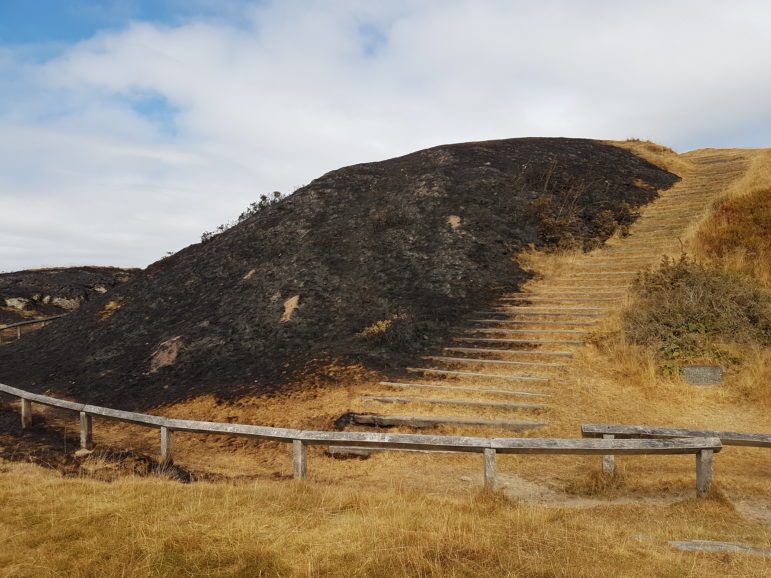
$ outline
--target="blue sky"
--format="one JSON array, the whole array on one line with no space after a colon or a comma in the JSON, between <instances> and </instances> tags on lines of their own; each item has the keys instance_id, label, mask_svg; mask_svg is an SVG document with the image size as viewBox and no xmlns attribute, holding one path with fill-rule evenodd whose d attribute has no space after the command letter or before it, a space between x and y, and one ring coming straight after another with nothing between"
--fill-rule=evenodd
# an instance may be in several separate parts
<instances>
[{"instance_id":1,"label":"blue sky","mask_svg":"<svg viewBox=\"0 0 771 578\"><path fill-rule=\"evenodd\" d=\"M0 0L0 270L79 264L143 266L200 239L201 233L235 217L261 194L279 190L287 193L332 169L354 163L384 159L442 143L526 136L561 136L605 139L646 138L683 150L706 147L760 147L771 146L771 3L759 0L551 0L545 3L526 0L103 0Z\"/></svg>"}]
</instances>

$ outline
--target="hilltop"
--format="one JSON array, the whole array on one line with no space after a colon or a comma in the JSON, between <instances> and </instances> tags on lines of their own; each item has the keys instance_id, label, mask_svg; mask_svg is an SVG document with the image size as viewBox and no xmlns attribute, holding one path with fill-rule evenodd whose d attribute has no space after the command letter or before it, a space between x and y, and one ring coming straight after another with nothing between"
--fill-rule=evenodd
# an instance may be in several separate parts
<instances>
[{"instance_id":1,"label":"hilltop","mask_svg":"<svg viewBox=\"0 0 771 578\"><path fill-rule=\"evenodd\" d=\"M141 409L211 393L222 398L283 390L309 373L324 382L326 365L354 365L373 369L392 368L445 340L449 328L505 291L514 291L529 277L513 258L527 247L597 247L618 229L632 224L637 210L679 179L625 150L593 140L540 138L503 140L440 146L381 162L361 164L332 171L213 238L158 261L110 293L88 300L77 312L19 342L0 348L3 382L33 390L48 391L114 407Z\"/></svg>"}]
</instances>

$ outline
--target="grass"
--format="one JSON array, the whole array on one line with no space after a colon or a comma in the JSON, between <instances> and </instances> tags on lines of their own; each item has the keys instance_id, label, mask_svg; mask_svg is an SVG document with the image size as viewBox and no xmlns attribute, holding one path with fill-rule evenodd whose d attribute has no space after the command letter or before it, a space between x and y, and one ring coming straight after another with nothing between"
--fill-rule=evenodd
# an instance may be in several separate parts
<instances>
[{"instance_id":1,"label":"grass","mask_svg":"<svg viewBox=\"0 0 771 578\"><path fill-rule=\"evenodd\" d=\"M762 558L731 554L687 554L667 546L667 540L688 539L738 540L761 545L771 542L768 525L746 522L724 499L693 500L657 507L629 505L572 510L529 507L485 490L462 497L431 495L394 485L370 492L325 484L263 481L239 485L207 484L175 485L156 479L128 479L110 484L85 479L63 482L55 474L30 465L5 465L0 481L4 515L0 523L0 575L7 576L352 576L596 576L600 568L603 574L631 576L763 576L769 566Z\"/></svg>"},{"instance_id":2,"label":"grass","mask_svg":"<svg viewBox=\"0 0 771 578\"><path fill-rule=\"evenodd\" d=\"M643 140L635 138L630 138L623 141L605 141L609 144L623 148L643 158L652 164L679 176L684 177L688 175L693 168L690 162L678 154L670 148L647 140Z\"/></svg>"}]
</instances>

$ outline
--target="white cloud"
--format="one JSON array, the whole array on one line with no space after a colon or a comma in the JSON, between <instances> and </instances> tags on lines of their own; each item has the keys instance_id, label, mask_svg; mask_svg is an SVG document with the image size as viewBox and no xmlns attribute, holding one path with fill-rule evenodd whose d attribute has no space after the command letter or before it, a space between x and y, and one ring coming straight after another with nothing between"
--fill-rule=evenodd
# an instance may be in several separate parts
<instances>
[{"instance_id":1,"label":"white cloud","mask_svg":"<svg viewBox=\"0 0 771 578\"><path fill-rule=\"evenodd\" d=\"M289 190L341 165L385 158L446 142L522 136L584 136L592 138L648 137L681 149L702 146L754 146L769 141L771 77L764 66L771 56L766 25L771 19L771 6L760 1L544 2L429 0L417 2L289 1L249 5L230 2L220 17L169 26L137 22L65 48L44 62L34 50L0 48L0 269L76 263L143 265L198 239L200 233L236 216L262 192Z\"/></svg>"}]
</instances>

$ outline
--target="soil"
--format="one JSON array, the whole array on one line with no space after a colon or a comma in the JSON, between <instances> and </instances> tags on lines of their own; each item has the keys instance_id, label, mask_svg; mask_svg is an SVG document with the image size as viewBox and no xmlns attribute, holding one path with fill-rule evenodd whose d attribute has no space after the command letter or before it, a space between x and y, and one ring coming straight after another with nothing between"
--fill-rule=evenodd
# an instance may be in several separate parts
<instances>
[{"instance_id":1,"label":"soil","mask_svg":"<svg viewBox=\"0 0 771 578\"><path fill-rule=\"evenodd\" d=\"M622 149L591 140L541 138L493 141L440 146L382 162L357 165L330 172L277 203L265 207L228 230L155 263L105 295L90 294L78 311L15 343L0 348L1 381L14 386L111 407L140 411L210 393L222 399L284 391L311 375L315 384L337 384L322 371L329 363L362 365L366 369L394 371L447 340L447 330L506 291L515 291L528 277L515 258L526 247L596 246L635 219L635 211L679 179ZM174 355L157 356L173 343Z\"/></svg>"}]
</instances>

